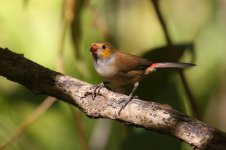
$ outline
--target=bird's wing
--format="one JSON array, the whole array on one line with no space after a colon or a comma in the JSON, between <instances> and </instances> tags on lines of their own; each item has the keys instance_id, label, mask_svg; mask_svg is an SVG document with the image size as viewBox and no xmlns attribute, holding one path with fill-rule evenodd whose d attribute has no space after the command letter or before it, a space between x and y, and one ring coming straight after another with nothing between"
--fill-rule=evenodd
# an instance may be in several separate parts
<instances>
[{"instance_id":1,"label":"bird's wing","mask_svg":"<svg viewBox=\"0 0 226 150\"><path fill-rule=\"evenodd\" d=\"M120 72L127 72L135 70L145 70L147 67L151 65L151 62L149 60L133 55L120 52L117 52L116 55L116 57L119 57L115 60L121 60L116 62L116 63Z\"/></svg>"}]
</instances>

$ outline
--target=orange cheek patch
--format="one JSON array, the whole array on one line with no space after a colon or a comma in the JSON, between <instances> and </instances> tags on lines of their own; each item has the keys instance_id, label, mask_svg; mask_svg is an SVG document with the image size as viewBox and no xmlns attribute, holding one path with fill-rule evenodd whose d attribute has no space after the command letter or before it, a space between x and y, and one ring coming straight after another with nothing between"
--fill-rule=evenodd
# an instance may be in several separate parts
<instances>
[{"instance_id":1,"label":"orange cheek patch","mask_svg":"<svg viewBox=\"0 0 226 150\"><path fill-rule=\"evenodd\" d=\"M108 58L110 55L110 50L107 48L103 50L102 55L104 58Z\"/></svg>"}]
</instances>

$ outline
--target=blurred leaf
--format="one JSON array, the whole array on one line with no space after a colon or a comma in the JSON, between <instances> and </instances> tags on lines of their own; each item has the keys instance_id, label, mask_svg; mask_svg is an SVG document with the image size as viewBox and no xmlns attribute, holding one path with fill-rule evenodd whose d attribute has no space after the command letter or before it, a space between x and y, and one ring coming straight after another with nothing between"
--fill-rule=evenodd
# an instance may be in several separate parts
<instances>
[{"instance_id":1,"label":"blurred leaf","mask_svg":"<svg viewBox=\"0 0 226 150\"><path fill-rule=\"evenodd\" d=\"M29 0L23 0L24 6L25 7L27 7L29 2Z\"/></svg>"},{"instance_id":2,"label":"blurred leaf","mask_svg":"<svg viewBox=\"0 0 226 150\"><path fill-rule=\"evenodd\" d=\"M174 59L171 52L167 46L156 48L150 50L146 50L148 51L141 56L149 59L149 60L157 62L166 62L179 61L179 60L183 55L186 51L190 52L191 56L191 62L194 62L196 57L195 54L194 47L193 43L182 43L184 44L179 44L173 45L172 49L175 51Z\"/></svg>"},{"instance_id":3,"label":"blurred leaf","mask_svg":"<svg viewBox=\"0 0 226 150\"><path fill-rule=\"evenodd\" d=\"M87 0L74 0L74 10L73 14L74 12L73 19L71 25L71 30L72 28L71 34L74 46L74 50L77 58L80 58L80 52L79 54L80 48L81 35L81 27L82 15L82 11L84 8L87 2Z\"/></svg>"}]
</instances>

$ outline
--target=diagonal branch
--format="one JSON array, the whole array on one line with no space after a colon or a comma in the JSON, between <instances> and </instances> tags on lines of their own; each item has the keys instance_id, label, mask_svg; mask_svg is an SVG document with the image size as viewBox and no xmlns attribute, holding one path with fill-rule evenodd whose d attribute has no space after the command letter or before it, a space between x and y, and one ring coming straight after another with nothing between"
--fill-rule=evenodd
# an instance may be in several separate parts
<instances>
[{"instance_id":1,"label":"diagonal branch","mask_svg":"<svg viewBox=\"0 0 226 150\"><path fill-rule=\"evenodd\" d=\"M137 99L133 99L120 114L118 112L123 104L121 102L127 98L127 96L112 92L104 88L101 89L95 100L92 99L93 86L89 84L63 74L53 71L35 63L23 57L23 55L12 52L7 49L0 48L0 74L10 80L17 82L26 87L36 94L43 94L55 97L73 105L78 108L92 118L107 118L117 120L124 123L169 135L175 138L177 138L189 144L196 149L226 149L226 134L218 130L213 128L202 122L196 119L183 114L173 109L169 105L164 105L154 102L148 102Z\"/></svg>"}]
</instances>

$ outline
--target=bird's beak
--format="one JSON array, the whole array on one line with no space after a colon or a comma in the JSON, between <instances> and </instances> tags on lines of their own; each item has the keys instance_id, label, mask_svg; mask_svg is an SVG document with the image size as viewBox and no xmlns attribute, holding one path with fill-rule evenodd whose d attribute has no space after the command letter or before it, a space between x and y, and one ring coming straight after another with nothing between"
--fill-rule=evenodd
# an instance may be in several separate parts
<instances>
[{"instance_id":1,"label":"bird's beak","mask_svg":"<svg viewBox=\"0 0 226 150\"><path fill-rule=\"evenodd\" d=\"M98 46L94 43L93 43L90 48L90 52L92 52L92 54L96 54L97 50L98 50Z\"/></svg>"}]
</instances>

